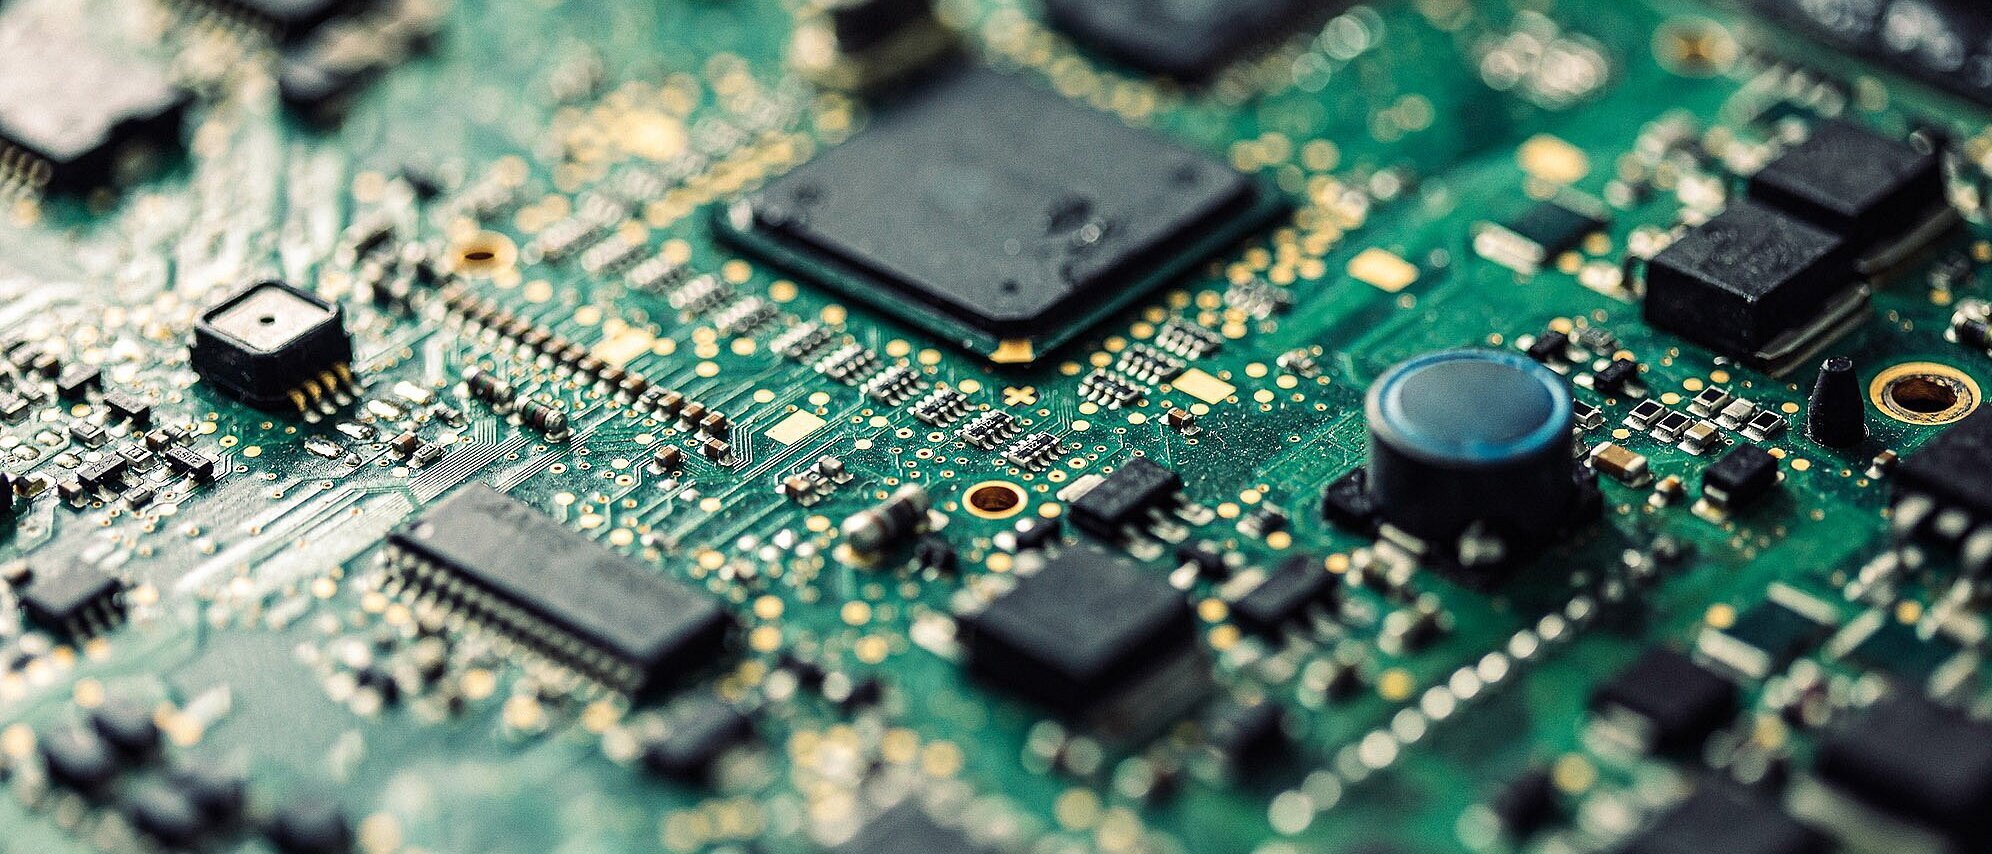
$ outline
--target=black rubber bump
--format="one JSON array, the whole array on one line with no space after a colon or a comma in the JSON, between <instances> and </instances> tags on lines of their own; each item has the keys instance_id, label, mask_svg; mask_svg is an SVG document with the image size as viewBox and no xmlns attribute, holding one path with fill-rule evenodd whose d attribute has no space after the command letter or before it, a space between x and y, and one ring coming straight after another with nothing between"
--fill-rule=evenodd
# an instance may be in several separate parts
<instances>
[{"instance_id":1,"label":"black rubber bump","mask_svg":"<svg viewBox=\"0 0 1992 854\"><path fill-rule=\"evenodd\" d=\"M1868 437L1864 403L1853 361L1845 356L1826 359L1820 368L1808 404L1806 432L1812 440L1823 446L1843 449L1856 446Z\"/></svg>"}]
</instances>

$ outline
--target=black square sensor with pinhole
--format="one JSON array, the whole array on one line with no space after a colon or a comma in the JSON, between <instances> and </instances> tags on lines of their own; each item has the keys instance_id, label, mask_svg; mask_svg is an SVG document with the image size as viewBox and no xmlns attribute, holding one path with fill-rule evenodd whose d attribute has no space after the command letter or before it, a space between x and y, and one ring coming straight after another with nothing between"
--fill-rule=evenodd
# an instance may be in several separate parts
<instances>
[{"instance_id":1,"label":"black square sensor with pinhole","mask_svg":"<svg viewBox=\"0 0 1992 854\"><path fill-rule=\"evenodd\" d=\"M295 401L294 392L308 384L328 385L327 377L346 369L353 358L353 347L337 305L281 282L264 280L244 288L203 313L195 327L189 362L202 381L237 399L264 408L279 408Z\"/></svg>"}]
</instances>

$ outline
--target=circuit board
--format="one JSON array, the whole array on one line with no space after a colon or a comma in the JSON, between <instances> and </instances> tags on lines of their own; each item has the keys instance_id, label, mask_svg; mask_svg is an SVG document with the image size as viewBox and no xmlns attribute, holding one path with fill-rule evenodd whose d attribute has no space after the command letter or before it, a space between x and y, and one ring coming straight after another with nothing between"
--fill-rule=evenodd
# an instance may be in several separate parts
<instances>
[{"instance_id":1,"label":"circuit board","mask_svg":"<svg viewBox=\"0 0 1992 854\"><path fill-rule=\"evenodd\" d=\"M0 0L0 802L0 852L54 851L1409 854L1456 852L1805 854L1992 851L1992 697L1984 684L1992 539L1992 307L1992 11L1976 0L1188 0Z\"/></svg>"}]
</instances>

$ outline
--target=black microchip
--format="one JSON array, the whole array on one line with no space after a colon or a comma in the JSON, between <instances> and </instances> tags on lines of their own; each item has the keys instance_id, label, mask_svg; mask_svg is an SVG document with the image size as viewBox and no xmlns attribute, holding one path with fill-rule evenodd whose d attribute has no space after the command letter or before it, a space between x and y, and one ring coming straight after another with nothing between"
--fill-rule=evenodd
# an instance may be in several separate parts
<instances>
[{"instance_id":1,"label":"black microchip","mask_svg":"<svg viewBox=\"0 0 1992 854\"><path fill-rule=\"evenodd\" d=\"M1696 647L1706 659L1717 663L1739 676L1751 679L1764 679L1782 671L1800 656L1824 639L1831 630L1829 626L1778 601L1765 601L1742 613L1726 628L1706 628Z\"/></svg>"},{"instance_id":2,"label":"black microchip","mask_svg":"<svg viewBox=\"0 0 1992 854\"><path fill-rule=\"evenodd\" d=\"M18 591L18 598L28 618L43 629L71 638L85 638L113 625L122 619L125 611L123 582L92 566L76 564L61 572L37 573L23 590Z\"/></svg>"},{"instance_id":3,"label":"black microchip","mask_svg":"<svg viewBox=\"0 0 1992 854\"><path fill-rule=\"evenodd\" d=\"M965 620L969 670L977 676L1062 712L1082 712L1113 697L1149 673L1194 650L1194 620L1185 598L1159 575L1147 573L1122 558L1096 548L1084 547L1064 551L1035 574L1020 578L1013 590Z\"/></svg>"},{"instance_id":4,"label":"black microchip","mask_svg":"<svg viewBox=\"0 0 1992 854\"><path fill-rule=\"evenodd\" d=\"M1311 22L1323 20L1334 10L1349 5L1339 0L1102 0L1048 0L1046 14L1053 25L1097 52L1142 71L1194 82L1206 80L1233 63L1279 39L1296 33Z\"/></svg>"},{"instance_id":5,"label":"black microchip","mask_svg":"<svg viewBox=\"0 0 1992 854\"><path fill-rule=\"evenodd\" d=\"M1985 850L1979 845L1992 840L1992 824L1985 820L1992 811L1992 727L1936 705L1916 694L1906 692L1880 702L1863 716L1829 734L1819 752L1815 771L1822 780L1866 803L1975 844L1960 850Z\"/></svg>"},{"instance_id":6,"label":"black microchip","mask_svg":"<svg viewBox=\"0 0 1992 854\"><path fill-rule=\"evenodd\" d=\"M246 19L254 26L266 30L279 39L288 40L301 39L334 20L361 12L376 4L376 0L181 0L188 3L213 7Z\"/></svg>"},{"instance_id":7,"label":"black microchip","mask_svg":"<svg viewBox=\"0 0 1992 854\"><path fill-rule=\"evenodd\" d=\"M1594 693L1591 707L1612 720L1626 715L1637 722L1648 745L1657 752L1672 754L1692 753L1710 735L1738 714L1740 699L1738 687L1729 680L1698 665L1682 653L1658 647L1644 653L1635 663Z\"/></svg>"},{"instance_id":8,"label":"black microchip","mask_svg":"<svg viewBox=\"0 0 1992 854\"><path fill-rule=\"evenodd\" d=\"M1260 766L1278 761L1289 745L1285 712L1279 704L1270 701L1254 702L1226 701L1218 704L1205 723L1207 743L1228 762Z\"/></svg>"},{"instance_id":9,"label":"black microchip","mask_svg":"<svg viewBox=\"0 0 1992 854\"><path fill-rule=\"evenodd\" d=\"M139 154L177 150L190 94L172 82L160 65L112 54L90 42L83 27L62 27L24 11L0 15L0 179L54 192L86 190L119 182Z\"/></svg>"},{"instance_id":10,"label":"black microchip","mask_svg":"<svg viewBox=\"0 0 1992 854\"><path fill-rule=\"evenodd\" d=\"M575 532L533 508L491 488L476 483L426 511L410 525L391 534L395 570L421 589L477 590L481 597L452 592L451 597L483 619L490 619L553 656L619 689L637 693L674 681L718 655L731 619L709 596Z\"/></svg>"},{"instance_id":11,"label":"black microchip","mask_svg":"<svg viewBox=\"0 0 1992 854\"><path fill-rule=\"evenodd\" d=\"M1230 610L1234 619L1242 628L1259 633L1269 633L1301 619L1308 607L1331 600L1336 588L1336 577L1325 570L1318 559L1307 556L1296 556L1287 560L1261 583L1231 603Z\"/></svg>"},{"instance_id":12,"label":"black microchip","mask_svg":"<svg viewBox=\"0 0 1992 854\"><path fill-rule=\"evenodd\" d=\"M1929 219L1932 213L1949 206L1939 158L1845 121L1828 121L1817 126L1809 139L1776 158L1750 180L1750 196L1755 201L1781 209L1836 234L1854 244L1871 244Z\"/></svg>"},{"instance_id":13,"label":"black microchip","mask_svg":"<svg viewBox=\"0 0 1992 854\"><path fill-rule=\"evenodd\" d=\"M1888 672L1904 682L1909 690L1921 690L1942 667L1955 659L1964 648L1957 641L1943 634L1937 634L1928 638L1922 637L1914 625L1888 618L1850 651L1848 657L1866 667Z\"/></svg>"},{"instance_id":14,"label":"black microchip","mask_svg":"<svg viewBox=\"0 0 1992 854\"><path fill-rule=\"evenodd\" d=\"M1667 812L1620 850L1620 854L1765 854L1824 854L1834 849L1825 836L1746 791L1710 783Z\"/></svg>"},{"instance_id":15,"label":"black microchip","mask_svg":"<svg viewBox=\"0 0 1992 854\"><path fill-rule=\"evenodd\" d=\"M1593 388L1603 393L1614 394L1621 392L1637 379L1639 371L1638 363L1627 359L1619 358L1612 361L1593 375Z\"/></svg>"},{"instance_id":16,"label":"black microchip","mask_svg":"<svg viewBox=\"0 0 1992 854\"><path fill-rule=\"evenodd\" d=\"M702 695L672 710L667 719L667 730L658 738L644 745L643 759L647 767L669 778L686 781L702 780L726 750L748 739L753 733L752 722L747 716L716 696Z\"/></svg>"},{"instance_id":17,"label":"black microchip","mask_svg":"<svg viewBox=\"0 0 1992 854\"><path fill-rule=\"evenodd\" d=\"M88 794L101 793L115 778L124 765L110 747L92 730L79 724L61 727L42 736L37 743L49 779L54 783Z\"/></svg>"},{"instance_id":18,"label":"black microchip","mask_svg":"<svg viewBox=\"0 0 1992 854\"><path fill-rule=\"evenodd\" d=\"M1693 230L1652 259L1648 266L1644 315L1652 324L1730 356L1751 357L1769 350L1778 339L1830 314L1831 305L1855 281L1843 242L1830 233L1773 209L1741 201L1704 225Z\"/></svg>"},{"instance_id":19,"label":"black microchip","mask_svg":"<svg viewBox=\"0 0 1992 854\"><path fill-rule=\"evenodd\" d=\"M138 787L124 807L124 812L134 828L155 840L169 850L184 850L192 848L213 828L212 822L185 793L162 783L149 782Z\"/></svg>"},{"instance_id":20,"label":"black microchip","mask_svg":"<svg viewBox=\"0 0 1992 854\"><path fill-rule=\"evenodd\" d=\"M833 849L834 854L964 854L980 854L988 849L974 843L959 830L939 824L925 809L910 801L905 801L868 821L848 843Z\"/></svg>"},{"instance_id":21,"label":"black microchip","mask_svg":"<svg viewBox=\"0 0 1992 854\"><path fill-rule=\"evenodd\" d=\"M232 396L259 407L305 409L315 397L335 391L347 382L343 375L353 358L352 339L343 325L340 306L281 282L265 281L247 286L203 313L195 326L188 362L203 381Z\"/></svg>"},{"instance_id":22,"label":"black microchip","mask_svg":"<svg viewBox=\"0 0 1992 854\"><path fill-rule=\"evenodd\" d=\"M1992 408L1982 408L1946 429L1907 457L1897 470L1893 487L1894 502L1899 506L1906 497L1917 496L1934 501L1939 508L1960 510L1976 521L1992 520Z\"/></svg>"},{"instance_id":23,"label":"black microchip","mask_svg":"<svg viewBox=\"0 0 1992 854\"><path fill-rule=\"evenodd\" d=\"M329 797L314 794L292 799L278 807L265 830L266 839L282 854L346 854L351 851L353 840L352 826L342 807Z\"/></svg>"},{"instance_id":24,"label":"black microchip","mask_svg":"<svg viewBox=\"0 0 1992 854\"><path fill-rule=\"evenodd\" d=\"M1028 362L1083 331L1096 320L1222 250L1284 209L1286 202L1219 160L1060 97L1039 85L989 70L965 70L936 77L880 111L866 130L715 215L721 235L825 283L1003 362Z\"/></svg>"},{"instance_id":25,"label":"black microchip","mask_svg":"<svg viewBox=\"0 0 1992 854\"><path fill-rule=\"evenodd\" d=\"M1702 473L1703 495L1713 503L1725 507L1741 507L1762 499L1776 486L1778 478L1778 459L1767 451L1755 445L1738 444Z\"/></svg>"},{"instance_id":26,"label":"black microchip","mask_svg":"<svg viewBox=\"0 0 1992 854\"><path fill-rule=\"evenodd\" d=\"M1605 228L1609 223L1602 214L1580 209L1576 205L1550 200L1536 203L1519 216L1495 226L1507 239L1495 244L1505 251L1496 254L1506 256L1511 255L1526 268L1539 267L1578 247L1586 237Z\"/></svg>"},{"instance_id":27,"label":"black microchip","mask_svg":"<svg viewBox=\"0 0 1992 854\"><path fill-rule=\"evenodd\" d=\"M1525 839L1555 820L1561 811L1553 772L1546 768L1533 768L1506 783L1487 804L1489 810L1499 822L1505 834L1514 839Z\"/></svg>"},{"instance_id":28,"label":"black microchip","mask_svg":"<svg viewBox=\"0 0 1992 854\"><path fill-rule=\"evenodd\" d=\"M1118 538L1131 528L1141 527L1148 512L1172 503L1184 485L1176 473L1145 457L1132 457L1086 492L1071 502L1070 509L1074 523L1081 529L1102 537Z\"/></svg>"}]
</instances>

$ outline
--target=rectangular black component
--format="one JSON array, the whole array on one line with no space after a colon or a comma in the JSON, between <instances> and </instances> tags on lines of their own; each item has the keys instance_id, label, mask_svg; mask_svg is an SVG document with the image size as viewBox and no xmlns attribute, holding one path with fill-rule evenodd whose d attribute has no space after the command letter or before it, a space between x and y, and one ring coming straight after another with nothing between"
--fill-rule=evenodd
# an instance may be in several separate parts
<instances>
[{"instance_id":1,"label":"rectangular black component","mask_svg":"<svg viewBox=\"0 0 1992 854\"><path fill-rule=\"evenodd\" d=\"M1308 607L1331 599L1336 587L1336 577L1325 570L1319 559L1308 556L1296 556L1288 560L1250 591L1239 597L1230 607L1231 614L1240 627L1254 632L1269 633L1300 619Z\"/></svg>"},{"instance_id":2,"label":"rectangular black component","mask_svg":"<svg viewBox=\"0 0 1992 854\"><path fill-rule=\"evenodd\" d=\"M1828 120L1815 127L1809 139L1787 151L1760 170L1750 181L1750 197L1839 235L1853 245L1873 246L1929 220L1949 205L1939 157L1846 121Z\"/></svg>"},{"instance_id":3,"label":"rectangular black component","mask_svg":"<svg viewBox=\"0 0 1992 854\"><path fill-rule=\"evenodd\" d=\"M112 419L128 421L140 426L148 424L151 419L151 406L145 398L125 389L114 389L104 395L102 401L107 413Z\"/></svg>"},{"instance_id":4,"label":"rectangular black component","mask_svg":"<svg viewBox=\"0 0 1992 854\"><path fill-rule=\"evenodd\" d=\"M1149 574L1122 558L1094 547L1067 549L980 612L964 618L970 673L1062 712L1078 713L1104 702L1170 661L1194 650L1194 621L1186 599L1158 574Z\"/></svg>"},{"instance_id":5,"label":"rectangular black component","mask_svg":"<svg viewBox=\"0 0 1992 854\"><path fill-rule=\"evenodd\" d=\"M1657 752L1669 754L1689 753L1699 748L1709 735L1733 719L1740 709L1740 693L1736 685L1724 677L1706 669L1679 652L1662 648L1649 649L1636 662L1593 693L1591 707L1609 718L1628 716L1639 724L1650 748Z\"/></svg>"},{"instance_id":6,"label":"rectangular black component","mask_svg":"<svg viewBox=\"0 0 1992 854\"><path fill-rule=\"evenodd\" d=\"M174 446L165 451L165 458L169 467L177 473L192 477L198 482L208 482L213 480L219 475L219 461L213 457L194 449L183 446Z\"/></svg>"},{"instance_id":7,"label":"rectangular black component","mask_svg":"<svg viewBox=\"0 0 1992 854\"><path fill-rule=\"evenodd\" d=\"M29 620L47 630L69 638L79 639L89 637L121 620L125 610L123 599L124 585L120 580L92 566L76 564L64 571L45 574L37 573L23 590L17 591L20 603Z\"/></svg>"},{"instance_id":8,"label":"rectangular black component","mask_svg":"<svg viewBox=\"0 0 1992 854\"><path fill-rule=\"evenodd\" d=\"M118 455L106 455L99 459L86 464L78 470L78 478L84 486L93 490L106 487L116 487L122 484L125 474L129 467L128 461Z\"/></svg>"},{"instance_id":9,"label":"rectangular black component","mask_svg":"<svg viewBox=\"0 0 1992 854\"><path fill-rule=\"evenodd\" d=\"M1761 354L1774 355L1782 337L1798 333L1831 313L1834 306L1855 283L1850 259L1842 241L1828 232L1780 212L1753 203L1739 202L1658 254L1648 263L1644 316L1650 323L1724 354L1754 360Z\"/></svg>"},{"instance_id":10,"label":"rectangular black component","mask_svg":"<svg viewBox=\"0 0 1992 854\"><path fill-rule=\"evenodd\" d=\"M1048 0L1045 11L1052 25L1101 54L1145 72L1192 82L1204 81L1260 48L1293 34L1350 4L1341 0L1234 0Z\"/></svg>"},{"instance_id":11,"label":"rectangular black component","mask_svg":"<svg viewBox=\"0 0 1992 854\"><path fill-rule=\"evenodd\" d=\"M274 37L283 40L298 40L310 34L320 27L338 18L353 15L375 5L375 0L180 0L191 5L207 6L246 19L251 25L267 31Z\"/></svg>"},{"instance_id":12,"label":"rectangular black component","mask_svg":"<svg viewBox=\"0 0 1992 854\"><path fill-rule=\"evenodd\" d=\"M1882 61L1906 75L1992 107L1992 9L1980 0L1874 0L1870 2L1819 2L1815 0L1751 0L1761 14L1826 43Z\"/></svg>"},{"instance_id":13,"label":"rectangular black component","mask_svg":"<svg viewBox=\"0 0 1992 854\"><path fill-rule=\"evenodd\" d=\"M1778 478L1778 462L1775 456L1755 445L1739 444L1703 472L1702 480L1704 497L1719 506L1731 508L1744 506L1765 497L1776 485Z\"/></svg>"},{"instance_id":14,"label":"rectangular black component","mask_svg":"<svg viewBox=\"0 0 1992 854\"><path fill-rule=\"evenodd\" d=\"M91 42L83 26L62 26L23 11L0 14L0 179L51 192L81 191L117 183L140 153L177 150L190 94L172 82L161 65L111 54Z\"/></svg>"},{"instance_id":15,"label":"rectangular black component","mask_svg":"<svg viewBox=\"0 0 1992 854\"><path fill-rule=\"evenodd\" d=\"M1120 538L1129 527L1139 527L1148 511L1169 505L1182 488L1182 481L1177 474L1145 457L1132 457L1100 482L1071 502L1070 509L1074 523L1083 530L1101 537Z\"/></svg>"},{"instance_id":16,"label":"rectangular black component","mask_svg":"<svg viewBox=\"0 0 1992 854\"><path fill-rule=\"evenodd\" d=\"M242 289L203 313L196 324L188 362L203 381L240 400L263 408L280 408L286 405L302 411L318 398L343 388L353 355L352 339L343 325L340 306L281 282L264 280Z\"/></svg>"},{"instance_id":17,"label":"rectangular black component","mask_svg":"<svg viewBox=\"0 0 1992 854\"><path fill-rule=\"evenodd\" d=\"M651 770L671 779L694 782L703 781L721 755L734 746L749 739L753 733L752 719L715 695L702 695L672 709L668 717L668 728L664 734L644 746L643 761Z\"/></svg>"},{"instance_id":18,"label":"rectangular black component","mask_svg":"<svg viewBox=\"0 0 1992 854\"><path fill-rule=\"evenodd\" d=\"M1947 834L1966 844L1959 850L1986 850L1981 846L1992 841L1992 824L1985 820L1992 811L1992 726L1972 720L1907 691L1881 701L1863 716L1831 733L1820 749L1815 770L1822 780L1863 802Z\"/></svg>"},{"instance_id":19,"label":"rectangular black component","mask_svg":"<svg viewBox=\"0 0 1992 854\"><path fill-rule=\"evenodd\" d=\"M879 308L1003 362L1030 362L1165 280L1178 276L1285 210L1287 202L1219 160L1060 96L1034 83L989 70L965 70L936 77L881 109L865 131L768 184L760 193L714 212L721 235Z\"/></svg>"},{"instance_id":20,"label":"rectangular black component","mask_svg":"<svg viewBox=\"0 0 1992 854\"><path fill-rule=\"evenodd\" d=\"M1619 850L1619 854L1799 854L1826 854L1834 849L1825 835L1793 818L1751 792L1712 781L1660 817L1654 823Z\"/></svg>"},{"instance_id":21,"label":"rectangular black component","mask_svg":"<svg viewBox=\"0 0 1992 854\"><path fill-rule=\"evenodd\" d=\"M637 694L668 683L699 667L719 653L731 619L710 597L579 534L531 507L489 487L475 483L423 513L415 522L389 535L391 570L417 589L449 592L455 606L616 688Z\"/></svg>"},{"instance_id":22,"label":"rectangular black component","mask_svg":"<svg viewBox=\"0 0 1992 854\"><path fill-rule=\"evenodd\" d=\"M1913 498L1933 504L1919 515L1933 518L1938 510L1961 510L1967 519L1979 524L1992 520L1992 408L1981 408L1963 420L1951 425L1906 458L1896 471L1893 486L1893 501L1897 509L1899 523L1912 521L1902 518L1904 502Z\"/></svg>"},{"instance_id":23,"label":"rectangular black component","mask_svg":"<svg viewBox=\"0 0 1992 854\"><path fill-rule=\"evenodd\" d=\"M1541 262L1548 262L1577 247L1585 237L1606 227L1609 222L1600 214L1579 210L1575 207L1553 200L1538 202L1521 215L1505 223L1504 228L1538 248L1541 254Z\"/></svg>"}]
</instances>

